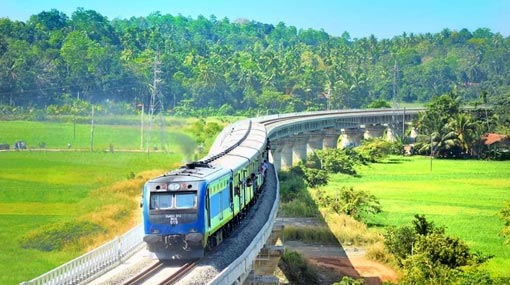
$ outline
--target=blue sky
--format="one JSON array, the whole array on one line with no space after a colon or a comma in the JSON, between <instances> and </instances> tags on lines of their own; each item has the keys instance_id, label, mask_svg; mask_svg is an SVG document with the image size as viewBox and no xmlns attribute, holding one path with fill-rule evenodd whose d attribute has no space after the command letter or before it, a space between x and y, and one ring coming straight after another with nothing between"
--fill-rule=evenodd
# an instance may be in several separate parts
<instances>
[{"instance_id":1,"label":"blue sky","mask_svg":"<svg viewBox=\"0 0 510 285\"><path fill-rule=\"evenodd\" d=\"M453 30L468 29L472 31L482 27L488 28L493 32L498 32L507 37L510 33L510 0L286 0L255 0L247 1L225 0L128 0L121 1L112 0L0 0L0 17L7 17L12 20L26 21L29 17L42 11L48 11L54 8L65 13L70 17L77 7L95 10L109 19L120 18L128 18L132 16L146 16L152 12L159 11L163 14L181 15L196 18L199 14L208 18L213 15L220 19L226 17L232 21L239 18L243 18L269 24L283 22L288 26L294 26L300 29L321 29L334 36L340 36L345 30L354 38L368 37L372 34L379 39L392 37L404 33L436 33L446 28Z\"/></svg>"}]
</instances>

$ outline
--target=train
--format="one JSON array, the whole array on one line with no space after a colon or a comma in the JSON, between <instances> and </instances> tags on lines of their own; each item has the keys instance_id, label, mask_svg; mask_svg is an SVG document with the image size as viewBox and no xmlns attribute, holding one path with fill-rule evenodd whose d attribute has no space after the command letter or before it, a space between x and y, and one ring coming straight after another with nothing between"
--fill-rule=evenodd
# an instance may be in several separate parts
<instances>
[{"instance_id":1,"label":"train","mask_svg":"<svg viewBox=\"0 0 510 285\"><path fill-rule=\"evenodd\" d=\"M200 160L189 163L180 168L149 180L144 184L141 203L144 229L144 240L149 251L153 252L159 260L193 259L203 257L207 251L213 249L231 234L250 208L255 202L262 188L269 149L266 127L262 124L246 120L226 128L217 138L207 156Z\"/></svg>"}]
</instances>

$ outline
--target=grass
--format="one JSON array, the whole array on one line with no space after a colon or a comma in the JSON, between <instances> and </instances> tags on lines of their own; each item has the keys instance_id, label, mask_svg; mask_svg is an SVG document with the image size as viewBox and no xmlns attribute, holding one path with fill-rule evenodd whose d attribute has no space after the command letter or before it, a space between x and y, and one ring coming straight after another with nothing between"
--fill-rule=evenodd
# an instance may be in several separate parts
<instances>
[{"instance_id":1,"label":"grass","mask_svg":"<svg viewBox=\"0 0 510 285\"><path fill-rule=\"evenodd\" d=\"M344 175L332 175L329 184L325 189L331 193L344 186L367 191L373 194L380 200L383 212L368 221L371 226L379 228L410 224L415 214L424 214L429 221L433 221L438 226L444 226L448 235L458 237L467 243L473 251L478 251L495 256L484 267L495 277L510 277L510 246L505 246L502 239L498 234L504 223L497 217L497 212L503 208L505 200L510 200L510 162L462 160L433 160L431 169L430 159L425 157L393 157L383 162L359 168L360 178Z\"/></svg>"},{"instance_id":2,"label":"grass","mask_svg":"<svg viewBox=\"0 0 510 285\"><path fill-rule=\"evenodd\" d=\"M20 121L2 121L0 125L2 135L0 135L0 143L8 143L13 150L15 141L24 140L27 144L28 148L39 148L40 144L44 143L46 148L51 149L67 149L68 144L71 144L71 150L90 150L91 146L91 131L92 129L90 124L77 124L75 125L71 122L56 122L52 123L46 122ZM93 150L98 151L109 150L111 144L116 149L122 149L139 150L141 145L141 129L139 125L103 125L95 123L94 130ZM144 131L145 149L147 141L151 140L151 148L156 145L161 149L165 149L176 152L181 150L175 148L179 143L179 139L186 135L182 131L183 125L187 125L192 119L187 122L183 119L179 120L175 120L168 121L163 133L160 132L159 127L153 127L152 134L149 138L148 126L146 126Z\"/></svg>"},{"instance_id":3,"label":"grass","mask_svg":"<svg viewBox=\"0 0 510 285\"><path fill-rule=\"evenodd\" d=\"M185 155L180 151L187 147L180 145L180 141L193 141L182 129L190 123L183 121L165 129L166 143L171 152L121 152L117 149L136 150L140 148L140 128L134 125L95 125L95 152L88 151L90 144L90 125L76 125L76 139L73 140L74 127L72 123L9 121L0 122L0 143L6 142L12 145L17 140L26 140L29 150L0 152L0 264L0 284L18 284L23 281L27 281L64 263L126 231L140 221L138 204L143 183L150 178L181 165ZM41 141L46 143L46 150L34 151ZM111 142L117 150L112 153L104 150L109 148ZM70 151L66 149L67 141L73 145ZM159 129L153 139L158 143ZM62 148L66 151L52 151Z\"/></svg>"}]
</instances>

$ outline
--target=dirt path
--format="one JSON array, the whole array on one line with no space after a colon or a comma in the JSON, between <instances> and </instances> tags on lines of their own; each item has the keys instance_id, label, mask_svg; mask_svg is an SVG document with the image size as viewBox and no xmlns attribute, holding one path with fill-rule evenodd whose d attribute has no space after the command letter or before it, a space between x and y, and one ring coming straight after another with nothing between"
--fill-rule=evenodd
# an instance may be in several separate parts
<instances>
[{"instance_id":1,"label":"dirt path","mask_svg":"<svg viewBox=\"0 0 510 285\"><path fill-rule=\"evenodd\" d=\"M385 281L391 281L395 282L397 279L397 275L395 271L386 265L370 260L365 257L365 250L353 247L315 245L294 241L284 241L284 246L299 253L307 258L310 262L318 267L322 279L321 284L331 284L339 281L343 276L347 276L355 278L363 278L366 285L381 285ZM315 219L287 219L279 219L279 222L296 226L304 226L317 225L318 221Z\"/></svg>"}]
</instances>

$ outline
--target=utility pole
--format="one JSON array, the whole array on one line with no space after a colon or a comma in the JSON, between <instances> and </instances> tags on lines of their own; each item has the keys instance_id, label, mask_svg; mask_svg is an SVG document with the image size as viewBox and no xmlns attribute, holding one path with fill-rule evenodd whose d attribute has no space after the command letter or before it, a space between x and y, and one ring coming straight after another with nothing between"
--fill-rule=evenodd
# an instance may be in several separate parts
<instances>
[{"instance_id":1,"label":"utility pole","mask_svg":"<svg viewBox=\"0 0 510 285\"><path fill-rule=\"evenodd\" d=\"M154 113L158 108L159 110L160 137L160 143L162 147L164 143L163 136L163 113L164 109L160 91L159 90L159 84L161 81L159 74L161 73L160 66L161 62L159 56L159 50L155 57L153 67L153 80L151 96L149 106L149 137L148 141L147 150L148 155L149 155L151 144L152 146L152 129L154 121Z\"/></svg>"},{"instance_id":2,"label":"utility pole","mask_svg":"<svg viewBox=\"0 0 510 285\"><path fill-rule=\"evenodd\" d=\"M398 108L397 97L396 99L397 91L397 76L398 68L396 58L394 62L393 75L393 99L392 97L393 103L393 108Z\"/></svg>"},{"instance_id":3,"label":"utility pole","mask_svg":"<svg viewBox=\"0 0 510 285\"><path fill-rule=\"evenodd\" d=\"M392 127L395 131L395 134L397 134L397 121L396 110L400 107L398 106L397 93L397 80L398 68L397 61L395 58L394 62L393 73L393 87L392 106L393 112L392 119Z\"/></svg>"},{"instance_id":4,"label":"utility pole","mask_svg":"<svg viewBox=\"0 0 510 285\"><path fill-rule=\"evenodd\" d=\"M91 136L90 147L90 151L93 152L94 144L94 106L92 103L91 108L92 106L91 115Z\"/></svg>"},{"instance_id":5,"label":"utility pole","mask_svg":"<svg viewBox=\"0 0 510 285\"><path fill-rule=\"evenodd\" d=\"M143 150L144 144L144 103L142 100L141 107L141 128L140 132L141 134L141 138L140 143L141 141L140 149Z\"/></svg>"}]
</instances>

